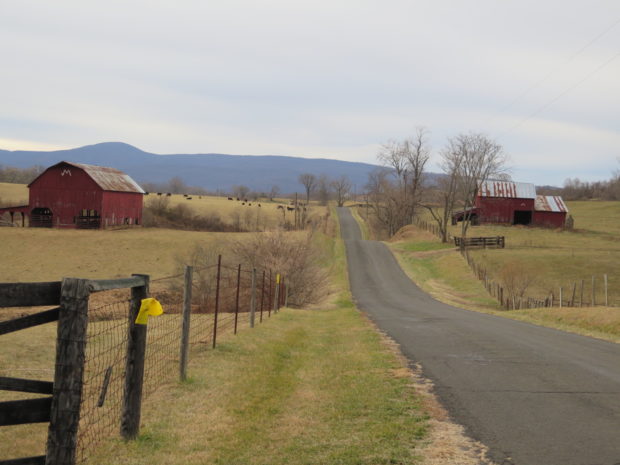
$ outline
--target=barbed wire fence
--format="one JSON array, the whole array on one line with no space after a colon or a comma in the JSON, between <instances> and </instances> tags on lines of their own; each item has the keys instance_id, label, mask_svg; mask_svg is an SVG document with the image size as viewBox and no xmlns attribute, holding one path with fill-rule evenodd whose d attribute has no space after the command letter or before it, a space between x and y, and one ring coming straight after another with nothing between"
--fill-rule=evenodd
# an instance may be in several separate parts
<instances>
[{"instance_id":1,"label":"barbed wire fence","mask_svg":"<svg viewBox=\"0 0 620 465\"><path fill-rule=\"evenodd\" d=\"M88 322L85 339L85 349L75 463L85 463L98 445L106 439L121 435L128 440L138 435L141 401L163 385L187 378L188 361L193 354L216 347L219 336L226 333L236 334L241 328L254 327L286 305L287 291L284 278L273 270L240 264L226 264L219 255L216 263L203 266L186 266L184 273L151 280L147 278L143 296L136 296L136 288L104 291L91 294L88 303ZM147 295L157 300L165 312L160 316L148 318L148 325L136 325L137 299Z\"/></svg>"}]
</instances>

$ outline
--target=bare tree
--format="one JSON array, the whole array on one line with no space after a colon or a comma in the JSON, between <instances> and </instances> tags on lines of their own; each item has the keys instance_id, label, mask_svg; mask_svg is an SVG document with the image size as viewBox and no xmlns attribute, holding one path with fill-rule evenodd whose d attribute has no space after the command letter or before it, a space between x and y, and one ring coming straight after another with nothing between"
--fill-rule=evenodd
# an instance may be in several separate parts
<instances>
[{"instance_id":1,"label":"bare tree","mask_svg":"<svg viewBox=\"0 0 620 465\"><path fill-rule=\"evenodd\" d=\"M275 197L276 197L279 195L280 191L280 189L278 185L273 185L269 193L269 197L270 201L273 201Z\"/></svg>"},{"instance_id":2,"label":"bare tree","mask_svg":"<svg viewBox=\"0 0 620 465\"><path fill-rule=\"evenodd\" d=\"M351 182L347 176L343 175L338 179L331 182L331 186L335 194L338 207L342 207L348 198L351 191L352 186Z\"/></svg>"},{"instance_id":3,"label":"bare tree","mask_svg":"<svg viewBox=\"0 0 620 465\"><path fill-rule=\"evenodd\" d=\"M315 189L317 184L317 178L314 174L308 173L303 173L299 175L298 180L304 187L306 192L306 203L309 203L310 195Z\"/></svg>"},{"instance_id":4,"label":"bare tree","mask_svg":"<svg viewBox=\"0 0 620 465\"><path fill-rule=\"evenodd\" d=\"M320 205L327 205L330 197L331 191L331 184L329 178L326 174L321 174L318 178L317 185L317 189L318 197Z\"/></svg>"},{"instance_id":5,"label":"bare tree","mask_svg":"<svg viewBox=\"0 0 620 465\"><path fill-rule=\"evenodd\" d=\"M413 136L400 141L390 141L383 145L377 157L388 170L374 172L369 178L369 182L367 186L369 193L369 201L378 220L386 229L389 235L393 235L398 229L412 222L416 209L420 202L424 184L424 170L430 156L430 148L428 142L428 131L420 126Z\"/></svg>"},{"instance_id":6,"label":"bare tree","mask_svg":"<svg viewBox=\"0 0 620 465\"><path fill-rule=\"evenodd\" d=\"M187 192L188 188L186 184L184 182L180 177L177 176L170 179L168 184L168 188L169 192L176 194L179 194Z\"/></svg>"},{"instance_id":7,"label":"bare tree","mask_svg":"<svg viewBox=\"0 0 620 465\"><path fill-rule=\"evenodd\" d=\"M247 197L247 196L250 191L249 187L248 187L244 185L234 185L232 188L232 192L234 196L240 199L243 199Z\"/></svg>"},{"instance_id":8,"label":"bare tree","mask_svg":"<svg viewBox=\"0 0 620 465\"><path fill-rule=\"evenodd\" d=\"M437 223L444 243L448 241L448 225L458 204L463 210L463 220L460 235L465 236L472 219L471 212L473 208L479 185L492 177L501 177L505 176L507 158L503 151L501 146L483 134L474 133L461 134L449 139L447 145L441 152L441 167L446 176L440 182L440 207L429 205L424 205L430 212Z\"/></svg>"}]
</instances>

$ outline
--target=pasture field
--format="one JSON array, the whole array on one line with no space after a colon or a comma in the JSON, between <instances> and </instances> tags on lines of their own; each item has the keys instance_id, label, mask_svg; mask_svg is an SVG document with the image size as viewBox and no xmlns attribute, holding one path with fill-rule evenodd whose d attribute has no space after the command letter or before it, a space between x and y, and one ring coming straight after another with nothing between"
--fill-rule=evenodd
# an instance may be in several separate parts
<instances>
[{"instance_id":1,"label":"pasture field","mask_svg":"<svg viewBox=\"0 0 620 465\"><path fill-rule=\"evenodd\" d=\"M93 230L68 230L37 228L5 227L0 229L0 249L3 265L0 269L0 282L27 282L60 280L64 277L74 277L98 279L109 279L129 276L133 273L150 274L152 278L167 276L177 272L176 256L188 256L197 244L206 245L236 237L242 237L240 233L210 233L152 228L135 228L105 231Z\"/></svg>"},{"instance_id":2,"label":"pasture field","mask_svg":"<svg viewBox=\"0 0 620 465\"><path fill-rule=\"evenodd\" d=\"M441 244L435 236L412 226L406 227L390 241L390 245L406 272L421 286L439 300L473 310L489 312L620 342L620 237L620 202L585 201L567 203L575 222L575 231L569 231L524 227L488 225L469 227L468 236L506 236L506 249L470 249L470 256L489 273L489 278L497 282L504 275L513 273L528 283L525 296L544 299L552 292L557 300L561 286L565 302L572 297L573 285L577 283L575 301L579 302L581 295L581 281L584 280L583 308L560 308L501 311L496 300L489 296L482 283L476 279L464 260L452 245ZM592 287L592 276L595 276L595 303L600 306L603 302L603 274L608 274L609 307L591 307ZM450 229L452 235L460 234L460 224Z\"/></svg>"},{"instance_id":3,"label":"pasture field","mask_svg":"<svg viewBox=\"0 0 620 465\"><path fill-rule=\"evenodd\" d=\"M28 189L26 185L22 184L4 183L0 182L0 207L4 205L9 206L13 206L24 205L28 204Z\"/></svg>"},{"instance_id":4,"label":"pasture field","mask_svg":"<svg viewBox=\"0 0 620 465\"><path fill-rule=\"evenodd\" d=\"M217 215L227 224L244 224L248 227L263 230L275 228L284 223L295 223L295 213L292 208L290 199L275 199L271 202L267 199L260 199L256 202L249 199L248 203L234 198L229 201L227 197L213 196L203 196L191 195L191 201L179 193L168 196L159 196L155 193L149 193L145 198L145 205L166 197L170 207L181 205L191 208L197 215L204 216ZM306 212L309 220L316 220L327 213L327 207L323 207L311 202Z\"/></svg>"}]
</instances>

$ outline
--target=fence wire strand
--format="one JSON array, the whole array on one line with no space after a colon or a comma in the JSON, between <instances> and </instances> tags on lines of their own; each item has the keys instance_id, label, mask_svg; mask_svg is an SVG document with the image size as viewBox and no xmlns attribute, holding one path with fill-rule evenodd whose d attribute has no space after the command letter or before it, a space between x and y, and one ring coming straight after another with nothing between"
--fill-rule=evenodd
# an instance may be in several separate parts
<instances>
[{"instance_id":1,"label":"fence wire strand","mask_svg":"<svg viewBox=\"0 0 620 465\"><path fill-rule=\"evenodd\" d=\"M92 452L101 441L119 435L123 412L123 400L125 385L129 327L129 319L132 303L129 289L92 293L89 303L88 323L78 442L78 463L85 463ZM191 359L192 354L212 347L214 338L250 326L250 311L252 295L252 269L248 266L220 265L219 270L219 286L217 282L218 264L195 267L192 281L191 320L188 344ZM151 280L150 295L160 301L165 314L148 318L143 384L143 397L144 401L161 386L178 380L183 319L184 293L184 273ZM255 274L255 324L261 324L273 306L274 290L268 287L276 283L269 269L260 268Z\"/></svg>"}]
</instances>

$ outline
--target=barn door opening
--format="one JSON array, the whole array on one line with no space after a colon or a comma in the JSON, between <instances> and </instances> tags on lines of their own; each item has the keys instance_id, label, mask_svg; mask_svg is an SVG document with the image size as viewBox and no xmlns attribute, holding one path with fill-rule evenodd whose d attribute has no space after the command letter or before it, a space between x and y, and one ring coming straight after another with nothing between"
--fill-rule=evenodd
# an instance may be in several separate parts
<instances>
[{"instance_id":1,"label":"barn door opening","mask_svg":"<svg viewBox=\"0 0 620 465\"><path fill-rule=\"evenodd\" d=\"M514 211L514 219L513 224L516 225L527 225L531 224L532 220L532 212L530 211Z\"/></svg>"},{"instance_id":2,"label":"barn door opening","mask_svg":"<svg viewBox=\"0 0 620 465\"><path fill-rule=\"evenodd\" d=\"M41 207L37 208L34 208L31 213L30 227L46 227L51 228L53 225L53 216L52 212L49 208L45 207Z\"/></svg>"},{"instance_id":3,"label":"barn door opening","mask_svg":"<svg viewBox=\"0 0 620 465\"><path fill-rule=\"evenodd\" d=\"M100 215L98 211L93 209L82 209L79 216L76 219L76 228L83 229L99 229L101 225L101 219Z\"/></svg>"}]
</instances>

